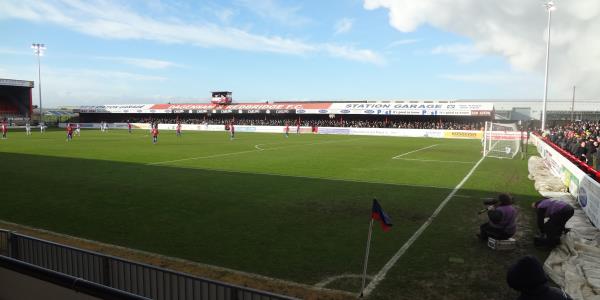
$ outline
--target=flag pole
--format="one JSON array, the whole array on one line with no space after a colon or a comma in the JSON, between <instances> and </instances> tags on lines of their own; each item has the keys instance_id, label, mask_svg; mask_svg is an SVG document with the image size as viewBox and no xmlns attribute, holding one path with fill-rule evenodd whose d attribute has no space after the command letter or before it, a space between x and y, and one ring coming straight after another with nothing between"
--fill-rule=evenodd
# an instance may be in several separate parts
<instances>
[{"instance_id":1,"label":"flag pole","mask_svg":"<svg viewBox=\"0 0 600 300\"><path fill-rule=\"evenodd\" d=\"M364 297L363 296L363 292L365 287L366 281L366 277L368 261L370 246L372 233L373 219L371 216L368 234L365 257L363 270L362 285L360 294L360 298Z\"/></svg>"}]
</instances>

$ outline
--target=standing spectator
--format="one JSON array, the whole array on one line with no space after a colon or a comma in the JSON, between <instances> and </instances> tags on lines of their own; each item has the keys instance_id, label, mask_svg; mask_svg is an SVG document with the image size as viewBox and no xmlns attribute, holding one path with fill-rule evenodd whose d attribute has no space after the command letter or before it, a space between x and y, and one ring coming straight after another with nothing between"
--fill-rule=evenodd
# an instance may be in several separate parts
<instances>
[{"instance_id":1,"label":"standing spectator","mask_svg":"<svg viewBox=\"0 0 600 300\"><path fill-rule=\"evenodd\" d=\"M580 140L579 145L573 153L576 158L584 162L587 162L586 152L587 153L586 143L585 141L581 141Z\"/></svg>"},{"instance_id":2,"label":"standing spectator","mask_svg":"<svg viewBox=\"0 0 600 300\"><path fill-rule=\"evenodd\" d=\"M596 142L595 140L594 144L596 147L596 152L594 157L595 159L595 164L594 169L600 171L600 136L598 136Z\"/></svg>"}]
</instances>

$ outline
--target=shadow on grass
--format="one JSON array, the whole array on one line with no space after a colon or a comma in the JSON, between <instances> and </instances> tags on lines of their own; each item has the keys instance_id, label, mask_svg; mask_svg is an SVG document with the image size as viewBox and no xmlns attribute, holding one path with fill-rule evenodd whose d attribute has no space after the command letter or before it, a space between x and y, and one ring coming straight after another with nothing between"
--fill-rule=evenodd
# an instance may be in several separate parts
<instances>
[{"instance_id":1,"label":"shadow on grass","mask_svg":"<svg viewBox=\"0 0 600 300\"><path fill-rule=\"evenodd\" d=\"M346 273L359 274L361 270L372 197L377 197L394 222L393 231L385 234L376 228L372 243L369 273L375 274L429 216L449 193L451 189L355 182L181 168L95 160L0 153L3 168L0 219L94 240L272 277L308 284L315 284L328 277ZM449 287L454 283L484 289L492 282L504 286L500 279L507 259L517 255L491 252L473 238L479 221L476 211L482 208L480 199L494 196L495 192L483 190L461 190L448 206L421 239L414 245L391 273L391 277L409 285L401 289L385 287L373 297L400 299L393 296L408 289L407 295L419 296L419 290L431 284ZM356 291L356 280L349 282L335 282L331 286ZM516 194L516 198L525 202L535 201L532 196ZM461 257L465 262L459 265L449 262L450 257Z\"/></svg>"}]
</instances>

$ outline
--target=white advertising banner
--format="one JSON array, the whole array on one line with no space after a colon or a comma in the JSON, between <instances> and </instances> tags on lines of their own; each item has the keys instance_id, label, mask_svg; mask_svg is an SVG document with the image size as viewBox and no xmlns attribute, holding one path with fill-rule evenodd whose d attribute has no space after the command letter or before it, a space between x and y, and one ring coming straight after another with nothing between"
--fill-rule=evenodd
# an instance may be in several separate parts
<instances>
[{"instance_id":1,"label":"white advertising banner","mask_svg":"<svg viewBox=\"0 0 600 300\"><path fill-rule=\"evenodd\" d=\"M412 129L390 128L364 128L342 127L318 127L318 134L364 135L373 136L415 137L449 138L456 139L482 139L482 132L474 130L446 130ZM235 125L235 132L242 132L273 133L283 133L286 126L263 126L241 125ZM187 131L225 131L225 125L189 124L182 124L182 130ZM108 123L109 129L127 129L127 123ZM158 124L159 130L176 130L176 124ZM132 123L132 128L137 129L150 129L149 123ZM80 123L81 128L100 128L100 123ZM311 127L303 126L300 131L304 133L311 132ZM295 133L297 126L289 126L290 133ZM58 127L65 128L66 123L60 123Z\"/></svg>"},{"instance_id":2,"label":"white advertising banner","mask_svg":"<svg viewBox=\"0 0 600 300\"><path fill-rule=\"evenodd\" d=\"M254 113L277 114L337 114L342 115L346 114L361 115L433 115L478 116L490 116L494 110L493 103L469 103L463 102L459 103L435 102L430 101L422 102L411 101L410 103L353 103L331 102L296 102L274 103L245 103L222 105L207 103L175 104L124 104L92 106L80 106L80 113L180 113L193 114L198 113L243 114Z\"/></svg>"},{"instance_id":3,"label":"white advertising banner","mask_svg":"<svg viewBox=\"0 0 600 300\"><path fill-rule=\"evenodd\" d=\"M361 128L339 127L318 127L318 134L331 134L354 135L386 136L405 137L420 137L443 138L466 139L481 139L482 135L482 131L462 130L446 130L412 129L390 128Z\"/></svg>"}]
</instances>

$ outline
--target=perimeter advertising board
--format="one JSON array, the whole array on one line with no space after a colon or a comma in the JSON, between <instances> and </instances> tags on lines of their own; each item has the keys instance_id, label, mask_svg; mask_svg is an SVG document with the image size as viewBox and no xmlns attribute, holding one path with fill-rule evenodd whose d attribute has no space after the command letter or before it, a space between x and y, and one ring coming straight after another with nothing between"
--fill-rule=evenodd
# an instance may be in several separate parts
<instances>
[{"instance_id":1,"label":"perimeter advertising board","mask_svg":"<svg viewBox=\"0 0 600 300\"><path fill-rule=\"evenodd\" d=\"M575 197L586 214L595 227L600 228L600 184L580 169L557 151L536 136L532 134L531 139L546 164L554 175L559 177L565 186L569 188L569 193Z\"/></svg>"}]
</instances>

